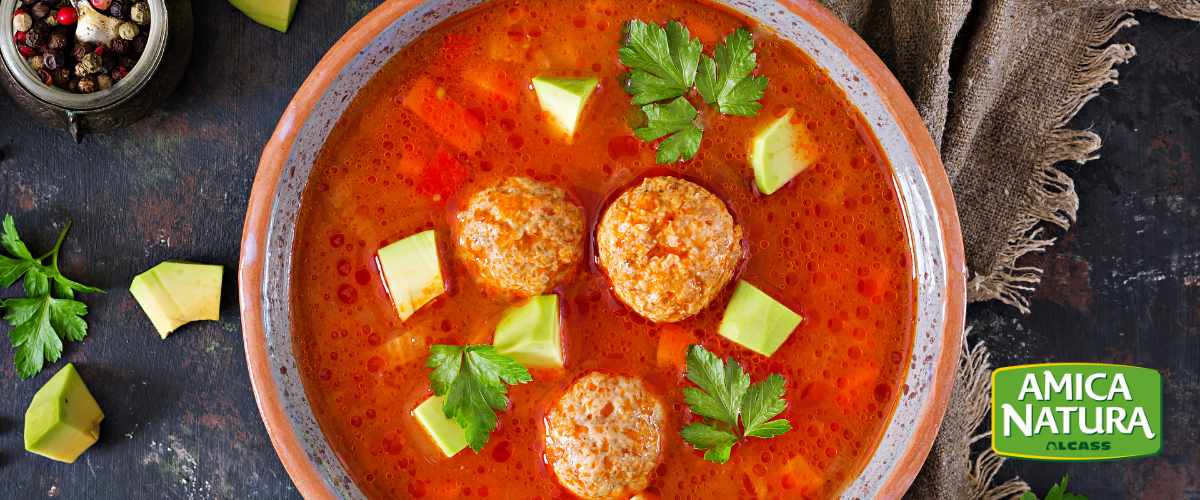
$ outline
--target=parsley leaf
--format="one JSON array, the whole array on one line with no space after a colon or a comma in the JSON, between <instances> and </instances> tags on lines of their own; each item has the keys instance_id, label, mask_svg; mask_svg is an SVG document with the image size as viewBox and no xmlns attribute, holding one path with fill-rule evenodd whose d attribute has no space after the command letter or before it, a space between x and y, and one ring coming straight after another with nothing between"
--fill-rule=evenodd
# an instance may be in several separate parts
<instances>
[{"instance_id":1,"label":"parsley leaf","mask_svg":"<svg viewBox=\"0 0 1200 500\"><path fill-rule=\"evenodd\" d=\"M509 357L499 354L492 345L457 346L453 345L433 345L426 366L434 369L429 378L435 396L446 396L442 408L445 418L455 419L459 426L464 429L469 446L477 453L484 447L496 426L497 418L496 412L506 410L508 403L507 386L528 382L532 380L528 371Z\"/></svg>"},{"instance_id":2,"label":"parsley leaf","mask_svg":"<svg viewBox=\"0 0 1200 500\"><path fill-rule=\"evenodd\" d=\"M752 52L754 45L746 28L739 28L725 38L725 42L717 45L714 50L712 58L704 56L699 63L699 74L696 80L696 89L707 104L717 103L718 110L722 113L750 117L755 116L762 106L758 101L763 98L769 79L764 76L748 76L757 66L756 55Z\"/></svg>"},{"instance_id":3,"label":"parsley leaf","mask_svg":"<svg viewBox=\"0 0 1200 500\"><path fill-rule=\"evenodd\" d=\"M618 51L622 63L632 69L627 93L634 96L633 104L640 105L684 95L692 87L703 47L699 40L692 39L688 30L676 21L669 21L665 29L655 24L633 20L628 27L628 40Z\"/></svg>"},{"instance_id":4,"label":"parsley leaf","mask_svg":"<svg viewBox=\"0 0 1200 500\"><path fill-rule=\"evenodd\" d=\"M768 80L766 76L749 76L758 64L749 31L744 28L737 29L714 48L713 57L702 56L703 44L677 21L670 20L665 27L632 19L627 26L627 36L618 52L622 63L631 69L625 91L633 96L632 103L641 107L647 118L647 125L634 131L635 135L647 142L667 136L659 145L655 160L659 163L671 163L694 158L700 148L703 132L694 122L699 113L685 97L694 85L701 98L722 113L750 117L758 113Z\"/></svg>"},{"instance_id":5,"label":"parsley leaf","mask_svg":"<svg viewBox=\"0 0 1200 500\"><path fill-rule=\"evenodd\" d=\"M46 361L53 363L60 358L63 347L62 340L81 341L87 334L87 324L81 317L87 313L86 304L73 300L75 292L103 292L99 289L80 284L63 276L58 267L57 259L67 232L71 226L69 222L60 234L57 244L51 252L35 259L17 233L13 217L7 214L3 221L0 242L5 250L16 258L0 255L0 287L9 287L23 277L23 288L28 298L15 298L0 302L0 309L4 310L4 318L12 327L8 335L13 346L17 348L14 358L21 379L27 379L40 372ZM53 258L50 266L42 263L48 258ZM51 293L51 284L59 298L55 298Z\"/></svg>"},{"instance_id":6,"label":"parsley leaf","mask_svg":"<svg viewBox=\"0 0 1200 500\"><path fill-rule=\"evenodd\" d=\"M634 135L645 141L651 141L669 135L659 145L655 160L659 163L671 163L681 159L690 159L695 156L699 149L702 137L702 130L693 123L699 112L683 97L679 97L665 104L652 104L641 107L647 117L646 126L634 130Z\"/></svg>"},{"instance_id":7,"label":"parsley leaf","mask_svg":"<svg viewBox=\"0 0 1200 500\"><path fill-rule=\"evenodd\" d=\"M1069 475L1067 473L1060 484L1055 484L1046 495L1045 500L1089 500L1085 496L1066 492ZM1019 500L1038 500L1037 496L1031 492L1026 492Z\"/></svg>"},{"instance_id":8,"label":"parsley leaf","mask_svg":"<svg viewBox=\"0 0 1200 500\"><path fill-rule=\"evenodd\" d=\"M786 409L786 403L782 398L784 394L784 379L776 373L753 385L738 363L731 358L724 362L702 346L691 345L687 355L687 377L699 388L684 388L683 393L692 413L705 417L705 421L689 424L680 431L685 442L700 450L707 450L704 459L717 463L724 463L729 460L732 446L747 437L771 438L792 430L787 420L770 420ZM739 416L742 423L742 429L739 433Z\"/></svg>"}]
</instances>

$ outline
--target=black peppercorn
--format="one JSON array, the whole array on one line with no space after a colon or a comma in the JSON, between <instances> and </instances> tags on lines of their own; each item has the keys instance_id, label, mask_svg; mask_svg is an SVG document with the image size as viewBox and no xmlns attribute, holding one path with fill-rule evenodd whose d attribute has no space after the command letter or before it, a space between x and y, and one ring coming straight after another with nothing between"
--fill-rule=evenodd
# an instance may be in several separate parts
<instances>
[{"instance_id":1,"label":"black peppercorn","mask_svg":"<svg viewBox=\"0 0 1200 500\"><path fill-rule=\"evenodd\" d=\"M83 93L88 93L95 92L98 86L96 78L91 76L87 76L80 79L78 83L78 90Z\"/></svg>"},{"instance_id":2,"label":"black peppercorn","mask_svg":"<svg viewBox=\"0 0 1200 500\"><path fill-rule=\"evenodd\" d=\"M47 69L53 71L66 66L66 56L60 50L48 50L43 53L42 58L43 66Z\"/></svg>"},{"instance_id":3,"label":"black peppercorn","mask_svg":"<svg viewBox=\"0 0 1200 500\"><path fill-rule=\"evenodd\" d=\"M79 87L78 87L80 79L78 78L69 80L68 89L72 92L79 93Z\"/></svg>"},{"instance_id":4,"label":"black peppercorn","mask_svg":"<svg viewBox=\"0 0 1200 500\"><path fill-rule=\"evenodd\" d=\"M66 48L69 43L69 37L60 31L55 31L50 34L46 43L48 49L60 50Z\"/></svg>"},{"instance_id":5,"label":"black peppercorn","mask_svg":"<svg viewBox=\"0 0 1200 500\"><path fill-rule=\"evenodd\" d=\"M51 27L46 22L44 18L40 20L34 20L32 24L32 29L39 29L44 31L48 33ZM49 19L53 16L45 18Z\"/></svg>"},{"instance_id":6,"label":"black peppercorn","mask_svg":"<svg viewBox=\"0 0 1200 500\"><path fill-rule=\"evenodd\" d=\"M29 7L37 3L37 0L22 0L22 4L27 7Z\"/></svg>"},{"instance_id":7,"label":"black peppercorn","mask_svg":"<svg viewBox=\"0 0 1200 500\"><path fill-rule=\"evenodd\" d=\"M50 5L44 2L38 2L30 8L30 13L34 19L43 19L49 14L51 9Z\"/></svg>"},{"instance_id":8,"label":"black peppercorn","mask_svg":"<svg viewBox=\"0 0 1200 500\"><path fill-rule=\"evenodd\" d=\"M132 49L133 53L137 54L141 54L144 52L148 42L148 37L145 35L140 35L142 36L135 37L132 42Z\"/></svg>"},{"instance_id":9,"label":"black peppercorn","mask_svg":"<svg viewBox=\"0 0 1200 500\"><path fill-rule=\"evenodd\" d=\"M113 0L113 1L109 8L109 14L113 17L124 19L128 14L128 4L121 0Z\"/></svg>"},{"instance_id":10,"label":"black peppercorn","mask_svg":"<svg viewBox=\"0 0 1200 500\"><path fill-rule=\"evenodd\" d=\"M71 55L78 61L83 59L87 54L94 53L94 47L90 43L86 42L79 42L73 47Z\"/></svg>"},{"instance_id":11,"label":"black peppercorn","mask_svg":"<svg viewBox=\"0 0 1200 500\"><path fill-rule=\"evenodd\" d=\"M72 76L72 73L70 69L65 67L59 67L51 72L54 84L60 86L68 83Z\"/></svg>"},{"instance_id":12,"label":"black peppercorn","mask_svg":"<svg viewBox=\"0 0 1200 500\"><path fill-rule=\"evenodd\" d=\"M129 53L133 42L120 38L116 38L110 42L109 47L116 55L125 55Z\"/></svg>"},{"instance_id":13,"label":"black peppercorn","mask_svg":"<svg viewBox=\"0 0 1200 500\"><path fill-rule=\"evenodd\" d=\"M100 73L107 74L113 70L117 65L118 61L117 56L110 54L106 54L102 56L102 64L101 68Z\"/></svg>"},{"instance_id":14,"label":"black peppercorn","mask_svg":"<svg viewBox=\"0 0 1200 500\"><path fill-rule=\"evenodd\" d=\"M118 65L127 68L132 68L136 65L137 61L134 57L126 55L128 56L121 56L118 60Z\"/></svg>"},{"instance_id":15,"label":"black peppercorn","mask_svg":"<svg viewBox=\"0 0 1200 500\"><path fill-rule=\"evenodd\" d=\"M33 28L26 32L25 40L25 44L30 47L36 49L46 42L47 36L45 30Z\"/></svg>"}]
</instances>

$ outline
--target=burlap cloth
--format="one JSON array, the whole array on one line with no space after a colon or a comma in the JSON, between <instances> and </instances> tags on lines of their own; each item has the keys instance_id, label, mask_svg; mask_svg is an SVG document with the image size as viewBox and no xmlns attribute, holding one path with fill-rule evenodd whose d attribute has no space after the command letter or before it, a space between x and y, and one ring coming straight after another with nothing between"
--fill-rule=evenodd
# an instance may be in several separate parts
<instances>
[{"instance_id":1,"label":"burlap cloth","mask_svg":"<svg viewBox=\"0 0 1200 500\"><path fill-rule=\"evenodd\" d=\"M1068 122L1104 85L1117 82L1113 66L1135 56L1134 46L1107 42L1119 29L1133 25L1132 10L1143 10L1200 21L1200 4L1193 0L820 0L861 36L892 70L915 104L939 149L958 204L969 271L968 297L971 301L998 299L1027 313L1027 294L1040 279L1040 269L1017 266L1017 259L1028 252L1042 250L1053 243L1038 226L1044 222L1068 228L1079 205L1071 179L1053 165L1062 161L1084 162L1093 158L1101 139L1093 132L1067 129ZM993 487L993 479L1003 460L988 450L972 458L971 444L990 435L979 427L989 409L990 371L984 346L965 349L951 403L929 458L906 497L920 499L997 499L1015 497L1029 488L1016 477Z\"/></svg>"}]
</instances>

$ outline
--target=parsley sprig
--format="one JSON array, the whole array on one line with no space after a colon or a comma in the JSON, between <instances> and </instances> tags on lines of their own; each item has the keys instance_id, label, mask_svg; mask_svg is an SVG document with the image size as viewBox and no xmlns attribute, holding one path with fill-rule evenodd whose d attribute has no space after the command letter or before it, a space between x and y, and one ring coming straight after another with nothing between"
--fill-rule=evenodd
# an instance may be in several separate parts
<instances>
[{"instance_id":1,"label":"parsley sprig","mask_svg":"<svg viewBox=\"0 0 1200 500\"><path fill-rule=\"evenodd\" d=\"M0 287L9 287L23 277L23 287L28 298L16 298L0 301L0 309L4 310L4 318L12 327L8 334L13 346L17 348L14 358L20 379L27 379L40 372L46 361L53 363L59 359L63 346L62 340L81 341L87 334L87 324L81 317L87 313L86 305L74 299L74 292L90 293L103 291L73 281L63 276L58 267L58 256L67 232L71 226L70 221L63 229L53 250L45 255L35 258L17 233L13 217L7 214L3 221L0 243L11 257L0 254ZM52 260L49 266L43 264L48 257Z\"/></svg>"},{"instance_id":2,"label":"parsley sprig","mask_svg":"<svg viewBox=\"0 0 1200 500\"><path fill-rule=\"evenodd\" d=\"M787 402L782 399L784 392L784 379L779 374L772 374L758 384L751 384L749 377L732 357L724 363L715 355L701 346L691 345L686 356L687 376L698 388L683 388L685 399L692 413L705 417L705 421L688 424L680 431L685 442L700 450L708 450L704 455L705 460L723 464L729 460L732 447L747 437L769 438L784 434L792 428L785 419L771 420L785 410Z\"/></svg>"},{"instance_id":3,"label":"parsley sprig","mask_svg":"<svg viewBox=\"0 0 1200 500\"><path fill-rule=\"evenodd\" d=\"M454 419L465 432L468 445L477 453L486 445L492 431L496 429L497 411L504 411L508 406L507 386L529 382L532 378L528 370L509 357L499 354L492 345L433 345L426 366L434 369L429 378L435 396L445 397L442 409L446 419Z\"/></svg>"},{"instance_id":4,"label":"parsley sprig","mask_svg":"<svg viewBox=\"0 0 1200 500\"><path fill-rule=\"evenodd\" d=\"M1046 495L1044 500L1088 500L1085 496L1077 494L1067 493L1066 491L1069 475L1064 476L1061 484L1054 485ZM1031 492L1026 492L1019 500L1038 500L1037 496Z\"/></svg>"},{"instance_id":5,"label":"parsley sprig","mask_svg":"<svg viewBox=\"0 0 1200 500\"><path fill-rule=\"evenodd\" d=\"M694 85L701 98L722 113L743 116L755 116L761 107L757 101L763 98L768 79L764 76L749 76L757 64L749 32L743 28L737 29L715 48L712 57L702 55L703 45L691 36L689 31L676 21L670 20L665 28L633 19L628 25L628 37L618 52L622 63L631 68L626 92L633 96L632 103L640 106L647 119L645 126L634 131L635 135L646 142L669 136L659 144L656 160L659 164L694 158L700 148L703 131L695 122L699 112L684 96Z\"/></svg>"}]
</instances>

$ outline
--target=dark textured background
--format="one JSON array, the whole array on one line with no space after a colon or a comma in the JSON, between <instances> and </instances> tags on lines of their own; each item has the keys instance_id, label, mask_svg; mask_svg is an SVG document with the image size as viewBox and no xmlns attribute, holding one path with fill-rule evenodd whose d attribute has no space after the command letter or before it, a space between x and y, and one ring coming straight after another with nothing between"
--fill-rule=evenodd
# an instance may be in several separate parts
<instances>
[{"instance_id":1,"label":"dark textured background","mask_svg":"<svg viewBox=\"0 0 1200 500\"><path fill-rule=\"evenodd\" d=\"M0 212L12 213L35 254L49 250L62 223L75 221L59 263L69 277L109 292L86 297L90 333L85 341L66 345L63 359L27 382L17 379L7 342L0 347L0 498L211 499L299 498L266 436L249 386L236 303L235 271L244 213L260 153L292 95L326 50L380 0L337 2L301 1L289 33L281 34L253 23L222 0L194 2L196 36L192 62L180 87L164 108L129 129L87 138L81 146L26 117L5 97L0 97L0 142L7 159L0 163ZM1121 86L1108 88L1075 119L1075 126L1093 129L1105 139L1100 159L1079 168L1071 167L1081 199L1080 221L1049 252L1029 257L1024 262L1048 269L1028 317L1000 304L977 304L968 308L973 340L986 339L996 365L1062 361L1126 363L1161 370L1165 384L1165 451L1158 457L1106 463L1053 463L1010 461L1001 477L1017 472L1042 494L1068 470L1074 490L1094 498L1200 498L1200 233L1194 230L1200 203L1200 180L1191 157L1200 127L1200 72L1194 64L1200 48L1197 24L1142 14L1142 25L1120 33L1115 41L1135 42L1140 55L1121 68ZM23 414L34 392L66 362L74 362L106 414L99 442L71 466L26 453L22 441ZM165 259L186 259L226 265L221 321L188 325L161 341L126 289L134 276Z\"/></svg>"}]
</instances>

